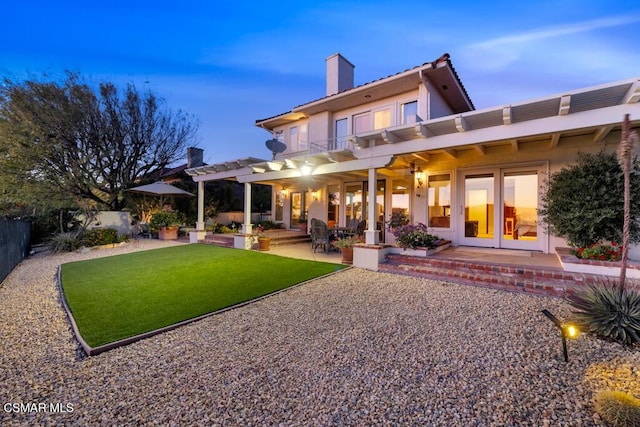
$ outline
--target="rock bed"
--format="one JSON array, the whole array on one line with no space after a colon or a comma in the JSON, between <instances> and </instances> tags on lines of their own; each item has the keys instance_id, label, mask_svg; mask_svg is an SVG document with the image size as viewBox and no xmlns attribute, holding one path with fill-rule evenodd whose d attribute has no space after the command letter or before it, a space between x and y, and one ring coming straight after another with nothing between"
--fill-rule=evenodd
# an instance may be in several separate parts
<instances>
[{"instance_id":1,"label":"rock bed","mask_svg":"<svg viewBox=\"0 0 640 427\"><path fill-rule=\"evenodd\" d=\"M147 424L170 425L297 425L578 426L603 425L590 403L595 392L606 388L619 389L640 397L640 352L585 336L569 343L569 363L564 363L558 331L540 312L544 307L563 319L569 315L568 306L560 300L457 285L442 282L352 269L309 283L255 303L95 357L83 357L69 327L55 284L56 267L61 263L168 245L158 241L137 241L118 248L62 255L38 255L22 262L0 288L0 425L85 425ZM48 410L33 411L34 405L17 411L16 404L45 404Z\"/></svg>"}]
</instances>

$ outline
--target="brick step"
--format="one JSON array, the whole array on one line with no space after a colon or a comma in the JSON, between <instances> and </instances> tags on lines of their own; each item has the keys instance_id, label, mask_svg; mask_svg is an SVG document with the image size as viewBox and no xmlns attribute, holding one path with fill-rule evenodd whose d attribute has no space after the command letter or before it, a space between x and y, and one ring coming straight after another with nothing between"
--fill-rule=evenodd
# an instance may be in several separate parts
<instances>
[{"instance_id":1,"label":"brick step","mask_svg":"<svg viewBox=\"0 0 640 427\"><path fill-rule=\"evenodd\" d=\"M223 247L234 247L234 239L233 235L225 236L207 234L201 242L203 243L210 244Z\"/></svg>"},{"instance_id":2,"label":"brick step","mask_svg":"<svg viewBox=\"0 0 640 427\"><path fill-rule=\"evenodd\" d=\"M494 289L541 295L558 296L564 296L566 293L566 285L553 285L543 282L515 277L500 276L492 274L473 273L451 270L446 270L419 265L411 264L380 264L379 271L425 278L435 280L442 280L460 284L477 286Z\"/></svg>"},{"instance_id":3,"label":"brick step","mask_svg":"<svg viewBox=\"0 0 640 427\"><path fill-rule=\"evenodd\" d=\"M447 259L432 257L425 258L391 254L387 256L387 262L380 264L379 271L416 276L438 280L446 280L451 282L512 291L553 296L563 296L575 286L581 286L598 281L600 276L527 266L516 266L455 259Z\"/></svg>"}]
</instances>

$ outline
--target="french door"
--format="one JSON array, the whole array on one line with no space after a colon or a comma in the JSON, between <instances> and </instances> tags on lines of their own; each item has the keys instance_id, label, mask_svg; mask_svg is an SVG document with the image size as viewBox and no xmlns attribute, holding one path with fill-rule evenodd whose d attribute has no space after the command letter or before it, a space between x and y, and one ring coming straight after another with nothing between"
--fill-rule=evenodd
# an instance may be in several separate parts
<instances>
[{"instance_id":1,"label":"french door","mask_svg":"<svg viewBox=\"0 0 640 427\"><path fill-rule=\"evenodd\" d=\"M458 227L459 242L463 245L500 248L535 250L543 250L541 231L538 223L539 189L542 180L543 166L470 170L462 172L459 181L460 207Z\"/></svg>"}]
</instances>

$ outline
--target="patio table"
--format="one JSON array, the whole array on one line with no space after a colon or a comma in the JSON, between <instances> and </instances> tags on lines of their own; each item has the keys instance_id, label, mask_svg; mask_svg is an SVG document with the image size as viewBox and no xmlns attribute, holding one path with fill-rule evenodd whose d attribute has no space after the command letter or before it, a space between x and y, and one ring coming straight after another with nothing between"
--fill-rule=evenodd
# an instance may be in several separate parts
<instances>
[{"instance_id":1,"label":"patio table","mask_svg":"<svg viewBox=\"0 0 640 427\"><path fill-rule=\"evenodd\" d=\"M356 234L354 230L348 227L332 227L328 229L329 233L337 238L353 237Z\"/></svg>"}]
</instances>

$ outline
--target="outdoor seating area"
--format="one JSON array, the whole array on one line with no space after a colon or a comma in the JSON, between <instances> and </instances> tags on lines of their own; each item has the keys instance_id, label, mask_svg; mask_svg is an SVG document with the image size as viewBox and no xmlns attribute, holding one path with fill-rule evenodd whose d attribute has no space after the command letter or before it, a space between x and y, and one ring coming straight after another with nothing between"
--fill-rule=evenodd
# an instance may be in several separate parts
<instances>
[{"instance_id":1,"label":"outdoor seating area","mask_svg":"<svg viewBox=\"0 0 640 427\"><path fill-rule=\"evenodd\" d=\"M349 226L343 227L333 225L331 227L323 221L315 218L310 219L311 228L310 226L311 245L315 254L317 248L321 247L326 254L333 250L339 250L333 244L336 240L363 234L364 226L365 221L351 220ZM359 226L362 222L363 226Z\"/></svg>"}]
</instances>

